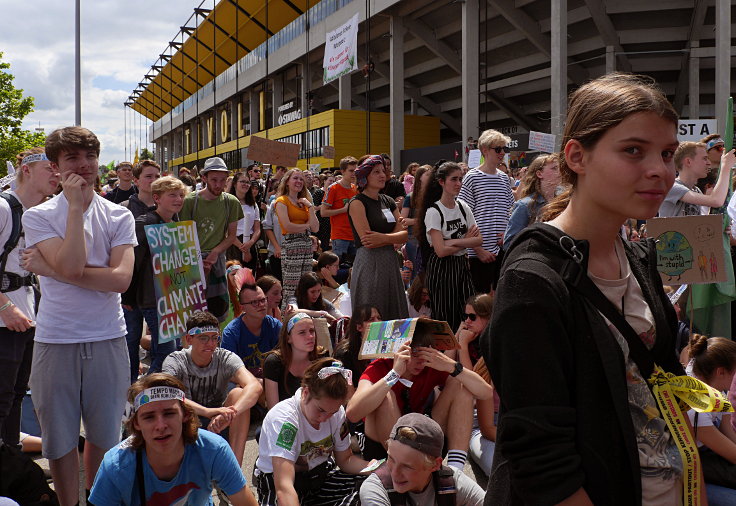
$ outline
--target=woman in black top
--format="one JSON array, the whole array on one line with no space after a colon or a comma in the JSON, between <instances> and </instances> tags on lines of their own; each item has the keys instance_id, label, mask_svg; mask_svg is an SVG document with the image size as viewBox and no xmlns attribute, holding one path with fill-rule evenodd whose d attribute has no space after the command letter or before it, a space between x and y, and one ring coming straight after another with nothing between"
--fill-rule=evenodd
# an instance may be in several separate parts
<instances>
[{"instance_id":1,"label":"woman in black top","mask_svg":"<svg viewBox=\"0 0 736 506\"><path fill-rule=\"evenodd\" d=\"M356 173L357 185L360 193L350 200L348 214L357 250L350 281L352 311L360 305L369 304L377 308L382 316L387 320L408 318L408 307L400 272L401 264L393 245L405 243L407 239L407 231L394 200L387 196L378 193L386 184L386 175L384 171L383 158L378 155L366 155L360 159Z\"/></svg>"}]
</instances>

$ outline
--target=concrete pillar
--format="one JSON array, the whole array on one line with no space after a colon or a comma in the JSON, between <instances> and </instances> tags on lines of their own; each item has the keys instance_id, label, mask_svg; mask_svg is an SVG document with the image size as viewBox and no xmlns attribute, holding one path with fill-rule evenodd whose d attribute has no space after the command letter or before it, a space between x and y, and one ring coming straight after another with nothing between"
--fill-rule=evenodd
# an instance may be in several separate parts
<instances>
[{"instance_id":1,"label":"concrete pillar","mask_svg":"<svg viewBox=\"0 0 736 506\"><path fill-rule=\"evenodd\" d=\"M716 0L716 60L715 64L716 68L715 85L716 96L715 99L715 112L718 123L717 126L718 130L721 134L725 133L727 100L730 95L730 84L731 80L730 76L731 62L731 0Z\"/></svg>"},{"instance_id":2,"label":"concrete pillar","mask_svg":"<svg viewBox=\"0 0 736 506\"><path fill-rule=\"evenodd\" d=\"M198 127L200 121L193 121L189 124L190 130L190 147L191 153L196 153L200 148L201 144L200 135L200 131Z\"/></svg>"},{"instance_id":3,"label":"concrete pillar","mask_svg":"<svg viewBox=\"0 0 736 506\"><path fill-rule=\"evenodd\" d=\"M613 46L606 46L605 65L605 69L606 74L614 72L616 67L615 62L615 54Z\"/></svg>"},{"instance_id":4,"label":"concrete pillar","mask_svg":"<svg viewBox=\"0 0 736 506\"><path fill-rule=\"evenodd\" d=\"M310 115L310 111L309 106L307 99L308 80L312 77L305 74L307 67L303 62L300 65L301 79L298 85L299 87L299 106L301 109L302 117L306 117Z\"/></svg>"},{"instance_id":5,"label":"concrete pillar","mask_svg":"<svg viewBox=\"0 0 736 506\"><path fill-rule=\"evenodd\" d=\"M699 42L694 40L691 44L691 53L689 59L689 81L688 104L688 117L691 119L700 119L700 86L699 84L700 58L693 55L693 50L699 48Z\"/></svg>"},{"instance_id":6,"label":"concrete pillar","mask_svg":"<svg viewBox=\"0 0 736 506\"><path fill-rule=\"evenodd\" d=\"M556 135L556 149L559 150L565 121L567 104L567 0L551 0L551 133Z\"/></svg>"},{"instance_id":7,"label":"concrete pillar","mask_svg":"<svg viewBox=\"0 0 736 506\"><path fill-rule=\"evenodd\" d=\"M410 114L413 115L417 115L418 113L418 105L416 101L412 99L410 103Z\"/></svg>"},{"instance_id":8,"label":"concrete pillar","mask_svg":"<svg viewBox=\"0 0 736 506\"><path fill-rule=\"evenodd\" d=\"M401 151L404 146L404 37L405 31L402 20L399 16L392 15L390 21L391 36L390 43L390 155L393 162L393 169L396 174L401 174Z\"/></svg>"},{"instance_id":9,"label":"concrete pillar","mask_svg":"<svg viewBox=\"0 0 736 506\"><path fill-rule=\"evenodd\" d=\"M352 96L351 78L349 74L348 75L344 75L339 78L339 89L338 93L339 97L339 109L346 110L352 110Z\"/></svg>"},{"instance_id":10,"label":"concrete pillar","mask_svg":"<svg viewBox=\"0 0 736 506\"><path fill-rule=\"evenodd\" d=\"M478 99L480 90L479 85L479 70L480 66L479 55L479 0L465 0L462 4L462 94L461 102L462 108L462 140L465 141L468 137L479 138L479 114Z\"/></svg>"},{"instance_id":11,"label":"concrete pillar","mask_svg":"<svg viewBox=\"0 0 736 506\"><path fill-rule=\"evenodd\" d=\"M259 108L259 92L251 89L249 93L250 97L249 102L249 113L250 133L251 135L260 131L259 118L260 109Z\"/></svg>"},{"instance_id":12,"label":"concrete pillar","mask_svg":"<svg viewBox=\"0 0 736 506\"><path fill-rule=\"evenodd\" d=\"M283 103L284 90L283 75L281 74L276 74L272 80L272 126L278 126L278 118L279 114L278 109Z\"/></svg>"}]
</instances>

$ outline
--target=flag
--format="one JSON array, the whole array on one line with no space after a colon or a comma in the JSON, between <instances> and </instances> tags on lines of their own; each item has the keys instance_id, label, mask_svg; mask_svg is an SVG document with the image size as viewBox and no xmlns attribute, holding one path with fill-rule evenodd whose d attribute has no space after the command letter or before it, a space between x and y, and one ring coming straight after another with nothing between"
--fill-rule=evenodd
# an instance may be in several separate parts
<instances>
[{"instance_id":1,"label":"flag","mask_svg":"<svg viewBox=\"0 0 736 506\"><path fill-rule=\"evenodd\" d=\"M115 161L110 161L107 165L108 172L116 170L115 169L116 164Z\"/></svg>"},{"instance_id":2,"label":"flag","mask_svg":"<svg viewBox=\"0 0 736 506\"><path fill-rule=\"evenodd\" d=\"M134 158L134 164L137 164L139 161L138 147L137 149L136 147Z\"/></svg>"}]
</instances>

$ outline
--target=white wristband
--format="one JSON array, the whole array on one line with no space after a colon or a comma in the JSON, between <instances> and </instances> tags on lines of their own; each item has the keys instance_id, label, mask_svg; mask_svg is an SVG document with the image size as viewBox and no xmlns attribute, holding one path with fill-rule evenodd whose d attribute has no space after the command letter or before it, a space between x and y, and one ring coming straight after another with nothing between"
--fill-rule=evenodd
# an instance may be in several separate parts
<instances>
[{"instance_id":1,"label":"white wristband","mask_svg":"<svg viewBox=\"0 0 736 506\"><path fill-rule=\"evenodd\" d=\"M393 387L399 380L400 376L396 371L392 369L384 378L389 387Z\"/></svg>"}]
</instances>

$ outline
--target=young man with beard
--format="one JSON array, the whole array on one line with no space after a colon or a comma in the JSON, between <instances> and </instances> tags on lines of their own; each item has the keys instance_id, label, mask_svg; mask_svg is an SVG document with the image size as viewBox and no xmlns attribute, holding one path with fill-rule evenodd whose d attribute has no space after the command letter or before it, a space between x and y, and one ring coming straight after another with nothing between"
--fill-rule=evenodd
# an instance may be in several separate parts
<instances>
[{"instance_id":1,"label":"young man with beard","mask_svg":"<svg viewBox=\"0 0 736 506\"><path fill-rule=\"evenodd\" d=\"M127 289L131 280L136 242L133 216L129 211L97 195L94 186L98 171L99 141L93 133L83 127L66 127L53 132L46 138L46 152L52 167L60 172L63 192L52 199L26 211L22 217L27 249L22 256L22 267L39 275L43 295L38 312L30 384L43 435L43 455L48 458L55 487L62 506L72 506L79 501L79 459L77 449L81 417L84 422L87 442L83 455L88 490L105 452L120 441L120 426L129 379L125 326L119 295Z\"/></svg>"},{"instance_id":2,"label":"young man with beard","mask_svg":"<svg viewBox=\"0 0 736 506\"><path fill-rule=\"evenodd\" d=\"M192 220L196 221L199 243L201 248L207 288L206 293L208 310L222 322L226 317L229 306L225 263L227 250L233 243L237 236L237 222L245 216L239 201L234 195L224 192L226 181L229 175L229 171L223 160L217 156L206 160L203 168L200 173L203 180L206 184L206 188L187 194L180 216L181 221Z\"/></svg>"},{"instance_id":3,"label":"young man with beard","mask_svg":"<svg viewBox=\"0 0 736 506\"><path fill-rule=\"evenodd\" d=\"M22 225L13 223L25 210L40 204L56 191L60 179L57 169L53 168L42 146L25 151L18 155L19 167L16 177L16 189L2 194L0 200L0 277L0 369L0 422L0 442L14 447L19 443L21 404L26 391L31 368L36 313L34 288L35 276L20 267L20 253L26 246Z\"/></svg>"},{"instance_id":4,"label":"young man with beard","mask_svg":"<svg viewBox=\"0 0 736 506\"><path fill-rule=\"evenodd\" d=\"M263 392L260 382L245 368L242 360L235 354L218 346L221 338L217 319L210 313L205 311L197 311L187 319L187 332L185 339L190 346L182 350L170 354L164 361L162 371L177 378L184 384L187 395L185 405L191 408L209 432L220 433L229 427L228 441L239 464L241 466L250 423L250 408L254 406ZM228 383L234 383L235 387L228 391Z\"/></svg>"}]
</instances>

